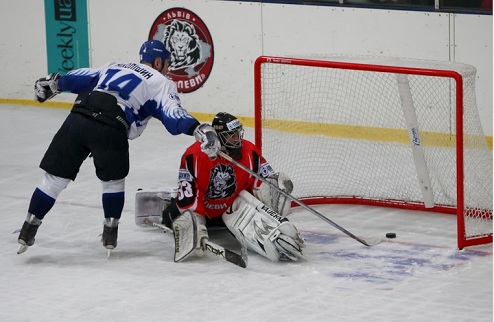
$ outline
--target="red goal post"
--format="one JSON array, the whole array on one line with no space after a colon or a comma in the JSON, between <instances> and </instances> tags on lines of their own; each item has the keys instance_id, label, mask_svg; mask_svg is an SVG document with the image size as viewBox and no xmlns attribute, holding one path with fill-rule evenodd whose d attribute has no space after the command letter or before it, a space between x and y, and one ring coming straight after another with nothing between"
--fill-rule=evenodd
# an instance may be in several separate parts
<instances>
[{"instance_id":1,"label":"red goal post","mask_svg":"<svg viewBox=\"0 0 494 322\"><path fill-rule=\"evenodd\" d=\"M342 56L312 59L262 56L256 60L254 67L255 113L255 142L275 169L282 169L295 181L293 195L308 204L324 204L337 203L381 206L453 214L457 216L458 248L492 242L492 153L484 135L477 108L475 93L475 70L473 66L458 63L397 58Z\"/></svg>"}]
</instances>

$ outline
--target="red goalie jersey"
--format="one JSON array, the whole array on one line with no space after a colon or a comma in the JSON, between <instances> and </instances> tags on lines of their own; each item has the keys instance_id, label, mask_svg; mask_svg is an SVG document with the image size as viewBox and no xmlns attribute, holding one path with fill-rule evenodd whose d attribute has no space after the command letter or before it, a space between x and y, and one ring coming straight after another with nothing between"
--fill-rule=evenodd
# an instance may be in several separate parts
<instances>
[{"instance_id":1,"label":"red goalie jersey","mask_svg":"<svg viewBox=\"0 0 494 322\"><path fill-rule=\"evenodd\" d=\"M177 205L181 212L188 209L210 219L217 217L223 214L236 198L241 190L245 190L252 193L254 188L258 187L262 183L242 169L234 165L228 161L218 156L215 160L210 160L206 154L201 151L200 143L196 142L188 148L182 157L179 173L179 188L177 196ZM252 143L244 139L242 142L241 152L242 158L235 160L264 178L274 173L273 169L260 153L257 147Z\"/></svg>"}]
</instances>

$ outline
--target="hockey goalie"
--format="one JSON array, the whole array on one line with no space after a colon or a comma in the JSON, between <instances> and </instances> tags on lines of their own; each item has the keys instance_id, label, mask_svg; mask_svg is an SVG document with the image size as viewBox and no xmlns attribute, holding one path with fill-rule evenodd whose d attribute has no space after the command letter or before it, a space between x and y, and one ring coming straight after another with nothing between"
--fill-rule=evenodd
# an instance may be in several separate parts
<instances>
[{"instance_id":1,"label":"hockey goalie","mask_svg":"<svg viewBox=\"0 0 494 322\"><path fill-rule=\"evenodd\" d=\"M138 191L136 195L136 224L141 225L151 221L161 223L172 229L175 236L175 261L179 262L193 255L200 256L204 253L203 240L209 240L207 227L222 226L227 228L239 242L251 250L273 261L292 261L305 260L302 250L305 244L297 229L285 216L291 211L291 203L286 196L220 156L212 157L201 151L201 141L198 137L198 142L191 145L182 156L179 172L179 189L147 190ZM222 112L215 115L212 125L220 140L221 150L232 158L288 194L293 190L293 182L282 172L275 172L261 154L256 146L248 140L243 139L243 125L234 115ZM212 135L206 131L202 132L198 131L196 135Z\"/></svg>"}]
</instances>

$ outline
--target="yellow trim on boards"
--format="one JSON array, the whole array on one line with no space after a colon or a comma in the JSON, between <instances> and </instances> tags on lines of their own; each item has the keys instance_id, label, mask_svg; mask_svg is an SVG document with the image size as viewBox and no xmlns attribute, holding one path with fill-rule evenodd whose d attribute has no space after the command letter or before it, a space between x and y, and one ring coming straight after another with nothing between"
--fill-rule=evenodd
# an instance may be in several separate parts
<instances>
[{"instance_id":1,"label":"yellow trim on boards","mask_svg":"<svg viewBox=\"0 0 494 322\"><path fill-rule=\"evenodd\" d=\"M321 135L339 138L357 139L374 141L389 142L394 142L402 144L409 144L410 142L408 131L403 129L397 129L350 125L334 124L294 121L263 120L263 127L280 131L310 135ZM427 131L421 131L420 139L423 146L455 147L456 140L454 135L446 133ZM473 148L482 146L481 137L470 135L464 136L464 145ZM486 136L487 145L492 151L492 136Z\"/></svg>"},{"instance_id":2,"label":"yellow trim on boards","mask_svg":"<svg viewBox=\"0 0 494 322\"><path fill-rule=\"evenodd\" d=\"M280 130L292 133L297 133L311 135L323 135L342 138L361 139L376 141L394 142L405 144L410 143L407 130L384 128L355 126L335 124L324 124L312 122L268 120L264 120L264 126L271 129ZM421 132L421 142L425 146L455 147L455 138L451 133L427 132ZM74 103L66 102L48 101L44 103L40 103L34 100L20 99L0 98L0 104L10 104L70 109ZM192 115L202 122L211 122L215 114L207 113L191 112ZM254 127L254 121L253 117L237 116L245 127ZM478 146L479 137L471 136L465 136L465 144L468 146ZM486 136L487 145L492 151L492 136Z\"/></svg>"},{"instance_id":3,"label":"yellow trim on boards","mask_svg":"<svg viewBox=\"0 0 494 322\"><path fill-rule=\"evenodd\" d=\"M40 103L34 100L22 99L21 99L0 98L0 104L11 104L18 105L37 106L41 107L58 108L63 108L70 109L74 103L64 102L49 101L42 103Z\"/></svg>"}]
</instances>

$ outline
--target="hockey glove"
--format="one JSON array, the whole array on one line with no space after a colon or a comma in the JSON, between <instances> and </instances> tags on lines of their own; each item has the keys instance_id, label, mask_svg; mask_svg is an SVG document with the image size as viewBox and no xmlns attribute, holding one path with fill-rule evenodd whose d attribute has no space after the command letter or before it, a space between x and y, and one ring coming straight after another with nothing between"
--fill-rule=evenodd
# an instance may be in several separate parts
<instances>
[{"instance_id":1,"label":"hockey glove","mask_svg":"<svg viewBox=\"0 0 494 322\"><path fill-rule=\"evenodd\" d=\"M266 183L264 181L259 187L254 189L253 193L255 197L261 201L269 207L277 212L283 216L285 216L290 213L291 207L291 201L287 197L276 190ZM293 183L284 172L279 172L269 175L266 179L267 181L277 187L285 193L290 194L293 190Z\"/></svg>"},{"instance_id":2,"label":"hockey glove","mask_svg":"<svg viewBox=\"0 0 494 322\"><path fill-rule=\"evenodd\" d=\"M145 222L149 221L158 223L162 223L162 215L165 209L169 206L176 194L175 188L166 188L164 189L138 189L135 198L135 221L136 225L150 225ZM167 223L167 227L171 228L171 221Z\"/></svg>"},{"instance_id":3,"label":"hockey glove","mask_svg":"<svg viewBox=\"0 0 494 322\"><path fill-rule=\"evenodd\" d=\"M58 87L58 80L61 76L57 73L52 73L45 77L38 79L35 83L34 89L35 93L35 98L38 102L42 103L52 98L61 92Z\"/></svg>"},{"instance_id":4,"label":"hockey glove","mask_svg":"<svg viewBox=\"0 0 494 322\"><path fill-rule=\"evenodd\" d=\"M196 141L201 142L201 150L208 155L208 157L212 160L216 159L218 153L220 149L220 142L216 132L212 126L205 123L200 125L194 130L194 134Z\"/></svg>"}]
</instances>

